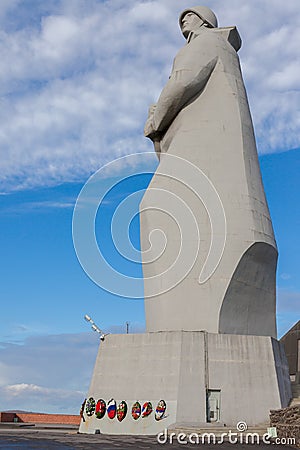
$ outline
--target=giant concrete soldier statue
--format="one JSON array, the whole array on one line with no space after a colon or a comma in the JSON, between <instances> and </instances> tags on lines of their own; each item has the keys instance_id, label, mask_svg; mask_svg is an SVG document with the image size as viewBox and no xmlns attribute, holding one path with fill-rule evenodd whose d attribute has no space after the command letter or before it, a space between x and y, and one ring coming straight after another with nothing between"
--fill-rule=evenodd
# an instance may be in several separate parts
<instances>
[{"instance_id":1,"label":"giant concrete soldier statue","mask_svg":"<svg viewBox=\"0 0 300 450\"><path fill-rule=\"evenodd\" d=\"M268 422L270 410L288 406L292 395L288 367L282 346L276 339L275 310L275 278L277 251L261 179L251 118L237 54L241 43L236 27L217 28L217 20L213 12L204 6L185 10L180 17L180 26L187 43L176 56L171 75L156 104L150 108L144 134L153 140L160 162L140 205L141 239L147 332L139 334L110 334L101 342L87 398L94 409L86 407L80 429L81 433L127 434L151 434L165 437L160 443L167 442L167 429L192 429L212 431L211 425L227 426L240 432L246 431L248 426L258 427ZM98 405L106 402L108 414L100 417Z\"/></svg>"},{"instance_id":2,"label":"giant concrete soldier statue","mask_svg":"<svg viewBox=\"0 0 300 450\"><path fill-rule=\"evenodd\" d=\"M145 126L145 135L153 141L160 163L141 204L141 245L144 252L143 261L147 331L180 330L204 330L215 333L244 334L276 336L275 306L276 302L275 285L277 250L261 178L251 117L237 53L242 43L236 27L217 28L217 17L208 7L198 6L183 11L179 20L181 30L186 40L186 44L175 57L171 75L156 104L150 107L148 119ZM226 236L224 244L219 250L218 262L205 279L199 279L199 275L205 265L214 240L219 234L217 221L212 221L212 196L208 194L205 201L197 201L195 191L202 193L203 176L214 187L224 211L225 220L223 226ZM182 237L181 228L188 219L188 214L176 222L175 214L168 213L170 207L176 210L176 200L179 212L182 201L192 213L199 230L199 250L184 278L173 267L180 268L198 244L196 236ZM150 241L153 230L160 230L165 235L166 245L162 252L160 242ZM197 179L187 165L198 169L202 176ZM149 241L151 242L153 257L149 259ZM166 200L165 191L174 194ZM180 157L183 164L177 164Z\"/></svg>"}]
</instances>

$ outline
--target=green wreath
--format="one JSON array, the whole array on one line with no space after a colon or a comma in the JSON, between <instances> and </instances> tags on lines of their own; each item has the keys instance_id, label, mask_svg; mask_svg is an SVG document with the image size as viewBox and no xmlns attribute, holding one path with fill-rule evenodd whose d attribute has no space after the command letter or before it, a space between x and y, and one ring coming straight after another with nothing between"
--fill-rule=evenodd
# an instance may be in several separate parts
<instances>
[{"instance_id":1,"label":"green wreath","mask_svg":"<svg viewBox=\"0 0 300 450\"><path fill-rule=\"evenodd\" d=\"M86 402L85 409L87 416L92 416L94 414L96 405L95 399L92 397L90 397Z\"/></svg>"}]
</instances>

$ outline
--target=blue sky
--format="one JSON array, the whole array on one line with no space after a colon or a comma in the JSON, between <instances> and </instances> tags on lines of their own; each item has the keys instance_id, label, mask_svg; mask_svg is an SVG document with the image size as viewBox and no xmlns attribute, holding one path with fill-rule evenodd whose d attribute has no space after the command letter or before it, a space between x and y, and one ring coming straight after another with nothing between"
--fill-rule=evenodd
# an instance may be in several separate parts
<instances>
[{"instance_id":1,"label":"blue sky","mask_svg":"<svg viewBox=\"0 0 300 450\"><path fill-rule=\"evenodd\" d=\"M78 262L72 240L72 216L76 198L89 176L109 161L139 151L152 151L151 143L144 139L142 131L149 104L155 101L170 72L173 56L184 43L177 26L177 18L181 10L192 5L187 1L175 2L171 0L150 1L118 0L107 2L96 0L58 0L40 1L0 0L0 149L1 155L0 203L1 242L0 391L0 410L15 408L40 411L77 413L88 387L99 341L83 319L83 314L89 313L99 326L111 332L124 332L126 320L130 322L130 331L137 332L144 330L143 301L126 299L107 293L90 280ZM220 26L237 25L244 41L240 56L255 127L263 177L279 250L278 278L278 327L280 336L300 318L299 243L300 212L298 207L300 158L299 107L299 54L300 30L294 25L300 17L298 1L245 0L241 6L239 0L217 1L208 2L219 18ZM118 185L106 200L98 217L97 237L104 251L113 256L111 243L102 232L109 223L115 206L126 194L145 188L150 175L131 179L126 185ZM125 272L141 277L140 264L123 265ZM133 242L138 246L138 218L133 221L130 232Z\"/></svg>"}]
</instances>

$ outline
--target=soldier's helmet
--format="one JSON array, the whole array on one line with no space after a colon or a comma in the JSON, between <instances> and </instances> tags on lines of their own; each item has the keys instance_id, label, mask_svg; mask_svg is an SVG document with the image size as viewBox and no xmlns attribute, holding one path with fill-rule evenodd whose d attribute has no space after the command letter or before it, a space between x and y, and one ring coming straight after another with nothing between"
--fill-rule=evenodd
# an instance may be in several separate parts
<instances>
[{"instance_id":1,"label":"soldier's helmet","mask_svg":"<svg viewBox=\"0 0 300 450\"><path fill-rule=\"evenodd\" d=\"M214 28L218 26L218 22L216 17L213 11L207 7L205 6L196 6L184 10L181 14L179 18L179 23L181 30L182 28L182 22L184 15L190 12L192 12L202 19L209 27Z\"/></svg>"}]
</instances>

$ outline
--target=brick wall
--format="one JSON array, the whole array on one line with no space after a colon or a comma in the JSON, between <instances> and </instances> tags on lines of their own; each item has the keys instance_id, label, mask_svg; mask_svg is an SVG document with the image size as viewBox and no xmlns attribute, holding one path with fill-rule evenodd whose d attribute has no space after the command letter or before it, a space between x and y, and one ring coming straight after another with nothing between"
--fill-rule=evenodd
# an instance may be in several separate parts
<instances>
[{"instance_id":1,"label":"brick wall","mask_svg":"<svg viewBox=\"0 0 300 450\"><path fill-rule=\"evenodd\" d=\"M0 422L13 422L15 417L15 413L1 412L0 415Z\"/></svg>"},{"instance_id":2,"label":"brick wall","mask_svg":"<svg viewBox=\"0 0 300 450\"><path fill-rule=\"evenodd\" d=\"M45 423L52 424L50 423L56 424L79 425L80 421L80 415L52 414L27 413L1 413L0 420L2 422L13 422L15 417L18 417L18 422L29 423Z\"/></svg>"}]
</instances>

